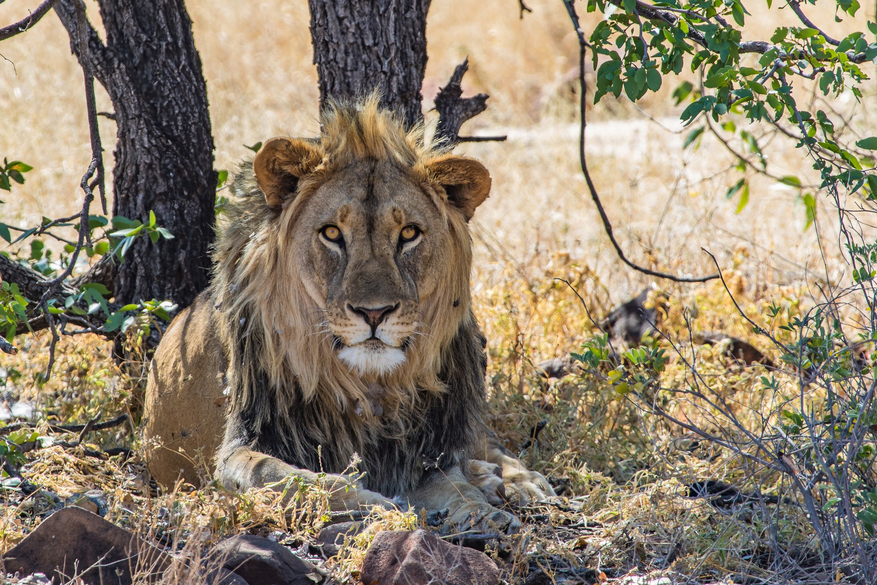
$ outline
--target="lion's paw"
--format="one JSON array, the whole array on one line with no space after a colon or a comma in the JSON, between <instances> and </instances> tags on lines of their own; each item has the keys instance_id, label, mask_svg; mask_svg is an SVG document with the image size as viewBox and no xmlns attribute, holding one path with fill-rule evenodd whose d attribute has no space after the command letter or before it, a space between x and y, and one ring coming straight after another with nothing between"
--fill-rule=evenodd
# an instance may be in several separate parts
<instances>
[{"instance_id":1,"label":"lion's paw","mask_svg":"<svg viewBox=\"0 0 877 585\"><path fill-rule=\"evenodd\" d=\"M537 502L546 501L550 498L556 496L554 490L543 475L520 466L517 470L504 467L502 480L504 487L504 494L507 501L517 506L522 507Z\"/></svg>"},{"instance_id":2,"label":"lion's paw","mask_svg":"<svg viewBox=\"0 0 877 585\"><path fill-rule=\"evenodd\" d=\"M519 531L521 527L521 522L516 516L510 513L496 508L484 502L467 501L449 514L447 520L460 531L467 531L471 530L480 533L514 533Z\"/></svg>"},{"instance_id":3,"label":"lion's paw","mask_svg":"<svg viewBox=\"0 0 877 585\"><path fill-rule=\"evenodd\" d=\"M470 479L469 483L480 490L490 504L494 506L500 506L506 503L506 494L502 476L502 468L498 465L484 461L476 460L471 460L469 466Z\"/></svg>"}]
</instances>

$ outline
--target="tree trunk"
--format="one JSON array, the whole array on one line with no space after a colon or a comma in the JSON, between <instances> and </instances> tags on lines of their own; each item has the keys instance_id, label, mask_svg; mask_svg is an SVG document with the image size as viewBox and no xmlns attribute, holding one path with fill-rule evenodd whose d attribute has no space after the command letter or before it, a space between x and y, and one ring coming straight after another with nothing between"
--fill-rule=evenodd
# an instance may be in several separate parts
<instances>
[{"instance_id":1,"label":"tree trunk","mask_svg":"<svg viewBox=\"0 0 877 585\"><path fill-rule=\"evenodd\" d=\"M422 120L421 89L427 61L426 42L426 18L431 0L337 0L330 2L323 0L309 0L314 57L318 72L321 109L329 98L357 97L378 89L382 92L384 105L399 112L409 127Z\"/></svg>"},{"instance_id":2,"label":"tree trunk","mask_svg":"<svg viewBox=\"0 0 877 585\"><path fill-rule=\"evenodd\" d=\"M86 19L77 17L76 0L59 0L55 9L69 34L72 48L83 66L90 69L109 94L113 104L117 131L113 188L113 214L148 223L150 210L156 214L157 224L169 230L175 237L154 242L140 236L128 251L116 277L113 290L116 302L125 303L152 299L171 300L185 308L208 285L210 264L208 247L213 237L216 174L213 168L213 145L206 92L200 59L194 45L191 22L182 0L98 0L100 12L106 34L106 45Z\"/></svg>"}]
</instances>

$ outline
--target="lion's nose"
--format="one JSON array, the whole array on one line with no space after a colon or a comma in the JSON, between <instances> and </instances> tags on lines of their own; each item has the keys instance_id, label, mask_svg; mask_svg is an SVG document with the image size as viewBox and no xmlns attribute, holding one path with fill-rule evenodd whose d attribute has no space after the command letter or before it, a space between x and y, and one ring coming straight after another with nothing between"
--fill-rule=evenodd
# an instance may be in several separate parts
<instances>
[{"instance_id":1,"label":"lion's nose","mask_svg":"<svg viewBox=\"0 0 877 585\"><path fill-rule=\"evenodd\" d=\"M377 328L385 319L388 315L397 309L399 305L395 304L396 305L389 305L377 308L369 308L360 306L356 307L348 305L351 311L360 315L371 328L373 333L375 332Z\"/></svg>"}]
</instances>

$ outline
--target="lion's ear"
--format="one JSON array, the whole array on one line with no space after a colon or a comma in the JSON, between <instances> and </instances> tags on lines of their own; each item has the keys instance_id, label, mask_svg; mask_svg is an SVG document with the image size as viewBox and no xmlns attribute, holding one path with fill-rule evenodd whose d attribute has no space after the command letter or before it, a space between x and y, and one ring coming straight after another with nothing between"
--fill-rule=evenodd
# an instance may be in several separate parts
<instances>
[{"instance_id":1,"label":"lion's ear","mask_svg":"<svg viewBox=\"0 0 877 585\"><path fill-rule=\"evenodd\" d=\"M435 182L441 184L447 194L449 203L460 209L468 221L474 214L475 210L488 196L491 185L491 177L486 168L479 162L473 159L456 156L447 156L428 164L428 170L431 177Z\"/></svg>"},{"instance_id":2,"label":"lion's ear","mask_svg":"<svg viewBox=\"0 0 877 585\"><path fill-rule=\"evenodd\" d=\"M282 138L273 138L265 143L258 152L253 161L253 168L259 186L265 195L267 205L272 209L280 210L288 198L295 193L300 179L314 170L319 164L322 158L320 151L312 144L302 140Z\"/></svg>"}]
</instances>

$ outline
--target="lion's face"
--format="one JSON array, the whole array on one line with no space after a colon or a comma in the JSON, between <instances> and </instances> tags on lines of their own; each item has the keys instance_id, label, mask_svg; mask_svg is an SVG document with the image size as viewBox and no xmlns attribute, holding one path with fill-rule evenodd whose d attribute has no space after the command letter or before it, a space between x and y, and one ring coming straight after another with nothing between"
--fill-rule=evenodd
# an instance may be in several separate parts
<instances>
[{"instance_id":1,"label":"lion's face","mask_svg":"<svg viewBox=\"0 0 877 585\"><path fill-rule=\"evenodd\" d=\"M299 274L305 275L304 285L315 304L323 311L325 332L332 336L339 358L359 373L387 374L406 360L405 353L417 333L423 333L420 310L437 288L442 263L448 261L444 253L450 246L448 230L442 214L427 192L393 164L359 161L339 172L317 189L304 205L297 222L303 229L296 230L293 247L301 252L295 255Z\"/></svg>"},{"instance_id":2,"label":"lion's face","mask_svg":"<svg viewBox=\"0 0 877 585\"><path fill-rule=\"evenodd\" d=\"M419 343L431 344L437 315L456 313L458 323L468 308L468 236L465 225L477 205L486 198L490 183L488 172L476 160L444 156L426 164L406 165L395 159L356 158L325 173L322 158L311 143L280 138L267 142L253 163L256 176L269 204L280 210L293 267L289 272L302 283L319 316L313 322L314 334L330 338L337 357L358 375L380 376L389 374L406 362L409 351ZM462 285L458 281L461 261L467 266ZM461 234L466 244L461 250Z\"/></svg>"}]
</instances>

